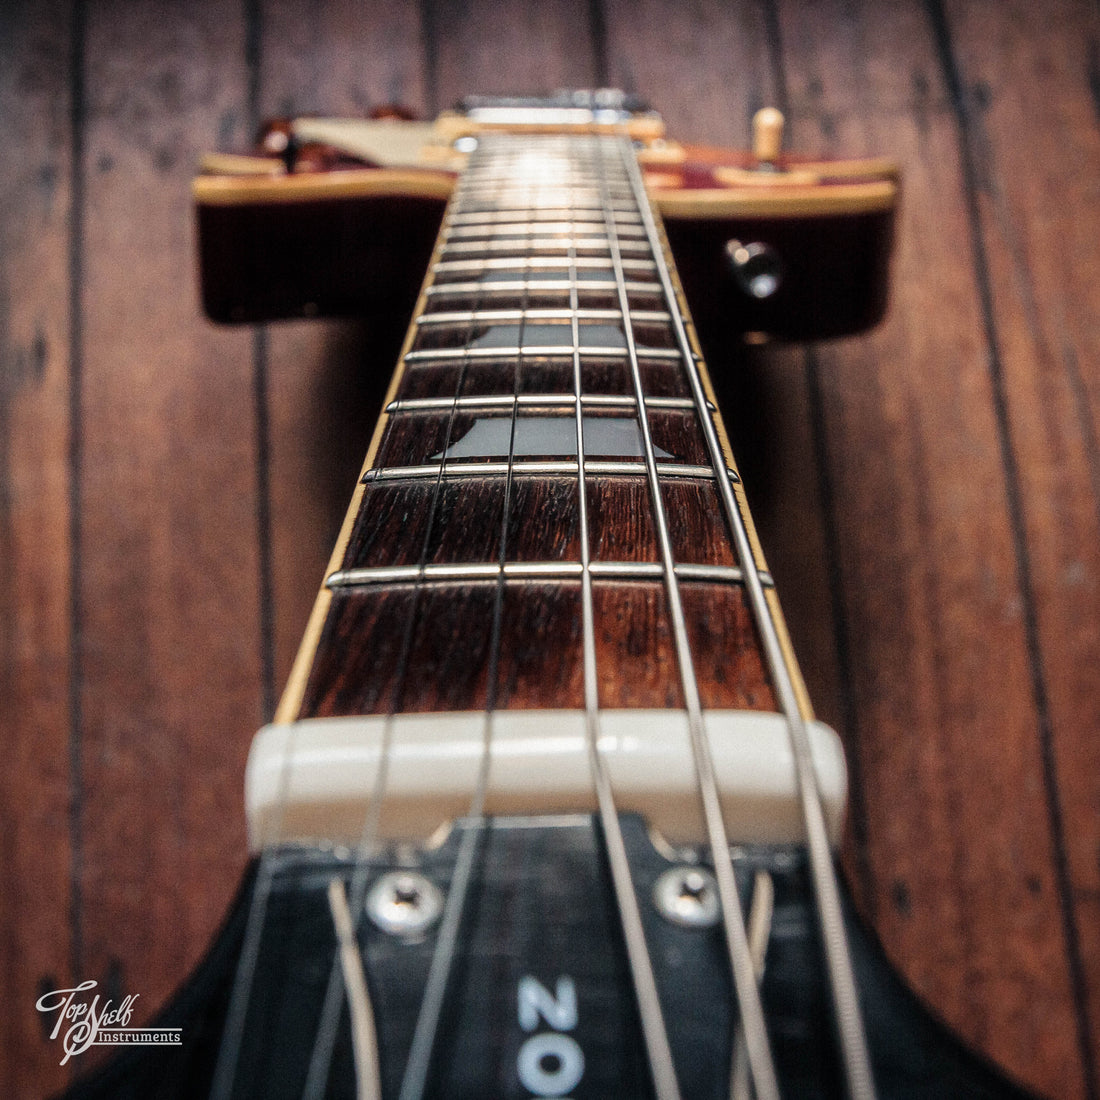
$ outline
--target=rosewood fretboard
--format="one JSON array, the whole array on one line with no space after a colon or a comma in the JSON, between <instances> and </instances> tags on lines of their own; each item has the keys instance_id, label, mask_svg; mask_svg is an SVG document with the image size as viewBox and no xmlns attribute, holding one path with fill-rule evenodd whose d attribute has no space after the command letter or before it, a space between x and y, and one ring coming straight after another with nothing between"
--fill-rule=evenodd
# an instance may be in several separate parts
<instances>
[{"instance_id":1,"label":"rosewood fretboard","mask_svg":"<svg viewBox=\"0 0 1100 1100\"><path fill-rule=\"evenodd\" d=\"M717 414L693 397L686 360L699 358L679 294L662 281L658 254L668 257L632 172L630 145L610 136L483 136L452 198L379 432L279 718L427 711L584 707L586 689L582 613L583 570L591 582L596 689L599 707L683 708L685 691L675 644L679 612L703 708L777 709L719 489L720 479L738 480L726 461L713 462L699 418Z\"/></svg>"}]
</instances>

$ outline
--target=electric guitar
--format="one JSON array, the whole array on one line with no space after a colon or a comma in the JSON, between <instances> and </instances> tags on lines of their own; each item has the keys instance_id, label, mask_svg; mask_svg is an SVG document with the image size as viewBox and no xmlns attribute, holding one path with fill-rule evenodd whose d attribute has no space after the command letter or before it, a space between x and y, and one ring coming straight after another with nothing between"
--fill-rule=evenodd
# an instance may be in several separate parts
<instances>
[{"instance_id":1,"label":"electric guitar","mask_svg":"<svg viewBox=\"0 0 1100 1100\"><path fill-rule=\"evenodd\" d=\"M254 739L244 792L255 861L219 941L160 1022L181 1029L180 1048L132 1050L71 1091L71 1097L625 1098L1023 1097L929 1017L893 975L855 916L833 868L847 785L838 737L813 717L707 375L699 333L815 338L863 330L883 315L898 179L890 162L801 162L781 152L779 117L763 112L750 154L684 147L668 139L656 113L618 92L511 100L471 99L430 126L399 120L299 120L268 126L254 155L210 157L195 185L204 301L213 319L231 322L415 308L384 409L276 718Z\"/></svg>"}]
</instances>

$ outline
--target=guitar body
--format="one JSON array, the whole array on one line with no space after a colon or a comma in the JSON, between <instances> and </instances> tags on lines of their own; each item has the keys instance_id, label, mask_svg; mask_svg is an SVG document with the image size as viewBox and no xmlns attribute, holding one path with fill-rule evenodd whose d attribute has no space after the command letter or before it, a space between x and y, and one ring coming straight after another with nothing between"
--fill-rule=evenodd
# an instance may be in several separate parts
<instances>
[{"instance_id":1,"label":"guitar body","mask_svg":"<svg viewBox=\"0 0 1100 1100\"><path fill-rule=\"evenodd\" d=\"M807 162L783 156L781 173L753 172L751 155L703 147L677 146L642 164L646 182L662 213L676 262L698 325L725 342L752 331L792 340L820 339L864 331L880 321L886 309L897 194L897 167L888 161ZM355 317L411 312L457 174L438 167L364 165L328 146L311 145L289 173L268 158L206 158L212 171L195 181L204 310L214 320L233 323L269 321L294 317ZM776 292L759 298L742 287L726 246L729 241L760 242L773 249L782 274ZM389 129L420 126L396 120L372 124L371 141L394 143Z\"/></svg>"}]
</instances>

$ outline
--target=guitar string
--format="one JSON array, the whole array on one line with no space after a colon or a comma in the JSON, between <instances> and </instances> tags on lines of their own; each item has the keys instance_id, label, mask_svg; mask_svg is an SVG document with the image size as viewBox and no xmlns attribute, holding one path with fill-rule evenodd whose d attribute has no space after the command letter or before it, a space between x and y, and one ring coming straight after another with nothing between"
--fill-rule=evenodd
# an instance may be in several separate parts
<instances>
[{"instance_id":1,"label":"guitar string","mask_svg":"<svg viewBox=\"0 0 1100 1100\"><path fill-rule=\"evenodd\" d=\"M716 478L723 506L743 569L747 593L788 730L795 766L795 777L804 820L817 915L824 949L846 1082L851 1100L874 1100L875 1092L850 951L847 942L829 839L809 736L786 657L755 562L754 549L728 477ZM657 246L654 255L687 376L698 408L710 459L716 470L725 469L725 457L712 419L705 412L707 399L681 313L672 306L677 299L663 247ZM642 207L642 216L655 241L664 242L653 212L648 205ZM625 159L635 189L645 188L636 160L630 154Z\"/></svg>"},{"instance_id":2,"label":"guitar string","mask_svg":"<svg viewBox=\"0 0 1100 1100\"><path fill-rule=\"evenodd\" d=\"M330 880L328 890L329 909L336 935L340 968L347 994L356 1086L356 1100L381 1100L381 1080L379 1054L374 1016L366 981L366 975L343 879L337 876Z\"/></svg>"},{"instance_id":3,"label":"guitar string","mask_svg":"<svg viewBox=\"0 0 1100 1100\"><path fill-rule=\"evenodd\" d=\"M580 533L586 739L602 829L608 853L608 860L642 1027L647 1056L657 1100L678 1100L680 1092L651 960L611 782L599 746L600 727L589 526L587 512L585 459L582 402L583 382L581 362L575 242L569 248L570 276L570 300L572 334ZM584 142L588 157L585 162L591 172L595 167L599 138Z\"/></svg>"},{"instance_id":4,"label":"guitar string","mask_svg":"<svg viewBox=\"0 0 1100 1100\"><path fill-rule=\"evenodd\" d=\"M273 841L263 841L240 954L236 967L208 1100L231 1100L242 1053L247 1017L252 995L252 986L258 965L268 905L273 889L280 850L277 843L281 833L289 798L292 764L297 740L298 726L291 721L282 753L274 809L265 825L267 834ZM389 722L384 728L378 775L384 776L388 754ZM440 248L437 243L425 281L429 282ZM455 399L461 391L465 368L464 360L460 366ZM359 906L352 905L352 913L362 914L361 896ZM442 467L433 496L433 507L442 474ZM340 965L334 955L334 969ZM425 539L430 535L430 522Z\"/></svg>"},{"instance_id":5,"label":"guitar string","mask_svg":"<svg viewBox=\"0 0 1100 1100\"><path fill-rule=\"evenodd\" d=\"M623 924L642 1017L646 1048L654 1078L657 1100L678 1100L679 1095L653 975L623 840L607 774L598 753L597 682L590 577L582 573L584 613L586 717L589 733L589 751L596 783L601 819L609 847L615 891ZM465 875L455 877L449 901L455 915L448 936L441 935L433 954L432 973L426 989L400 1100L420 1100L430 1067L435 1034L455 954L457 931L469 883L468 866ZM582 556L587 567L588 534L585 509L583 431L580 400L582 389L577 311L575 245L570 244L571 324L574 353L574 386L579 475L578 483ZM487 778L489 740L484 741L483 765L473 802L477 818L481 815ZM518 403L514 404L508 462L514 461L514 443ZM500 572L496 610L499 617L504 578ZM575 177L580 161L572 148L569 160ZM544 151L545 141L528 143ZM495 668L490 671L490 684L495 683ZM502 537L501 565L506 554ZM516 390L518 394L519 366L517 362ZM476 834L467 833L464 844ZM504 518L506 532L507 503Z\"/></svg>"},{"instance_id":6,"label":"guitar string","mask_svg":"<svg viewBox=\"0 0 1100 1100\"><path fill-rule=\"evenodd\" d=\"M409 1069L403 1082L401 1097L419 1096L425 1087L436 1030L445 995L476 849L479 830L477 823L482 817L489 762L489 733L488 714L494 709L489 705L479 776L468 817L473 824L464 835L456 861L450 894L445 910L408 1062ZM499 576L491 651L490 684L495 683L495 664L499 649L501 602L503 595L503 570ZM515 413L519 402L514 402L512 433L509 449L511 462L514 450ZM402 678L407 670L407 659L403 658L399 674ZM509 499L512 476L510 471L505 499ZM505 552L506 527L502 532L502 556ZM507 523L508 509L506 503L501 524ZM457 395L452 410L457 407Z\"/></svg>"},{"instance_id":7,"label":"guitar string","mask_svg":"<svg viewBox=\"0 0 1100 1100\"><path fill-rule=\"evenodd\" d=\"M384 723L379 752L379 768L369 800L351 877L350 904L357 935L365 914L365 905L372 867L371 853L376 843L388 779L393 737L393 722L403 690L424 586L423 575L432 539L459 402L467 378L468 356L464 355L461 360L443 440L440 465L435 478L419 560L418 579L414 582L409 608L405 617L401 648L395 667L393 687ZM339 1025L342 1003L342 982L338 959L334 954L321 1017L315 1037L303 1100L319 1100L327 1083ZM462 199L464 180L460 180L448 206L445 223L449 220L451 209ZM470 321L464 345L467 351L472 340L473 321ZM479 305L482 296L480 291L475 305Z\"/></svg>"},{"instance_id":8,"label":"guitar string","mask_svg":"<svg viewBox=\"0 0 1100 1100\"><path fill-rule=\"evenodd\" d=\"M274 886L278 853L277 845L265 842L262 848L239 957L212 1079L209 1100L231 1100L243 1047L245 1024L252 993L252 985L257 970L268 905ZM291 773L291 760L296 739L295 730L291 726L280 765L276 806L267 826L268 835L277 840L282 830L285 809L288 804Z\"/></svg>"},{"instance_id":9,"label":"guitar string","mask_svg":"<svg viewBox=\"0 0 1100 1100\"><path fill-rule=\"evenodd\" d=\"M703 722L702 709L681 599L667 515L665 511L649 423L618 238L613 219L607 217L607 228L627 343L654 518L689 729L689 735L718 890L727 947L757 1100L779 1100L779 1092L762 1006L734 873L713 763ZM645 224L655 261L661 248L630 141L618 138L613 145ZM725 482L725 463L712 453L712 464L720 482ZM678 301L665 289L668 311L675 317L678 313ZM709 421L706 404L697 400L697 418ZM601 159L601 187L606 197L607 186Z\"/></svg>"},{"instance_id":10,"label":"guitar string","mask_svg":"<svg viewBox=\"0 0 1100 1100\"><path fill-rule=\"evenodd\" d=\"M398 1100L421 1100L428 1083L439 1025L457 953L458 940L480 841L485 827L484 812L491 761L492 724L499 691L498 679L505 589L504 563L507 559L511 495L514 482L515 446L520 401L514 399L512 407L508 456L503 500L498 561L500 569L495 587L489 658L486 681L486 703L479 768L447 898L409 1051ZM477 170L488 151L480 142L463 179L477 180ZM513 375L513 397L518 398L523 360L522 351L516 357ZM522 305L526 310L528 294L526 286L522 293ZM518 346L522 347L522 322Z\"/></svg>"}]
</instances>

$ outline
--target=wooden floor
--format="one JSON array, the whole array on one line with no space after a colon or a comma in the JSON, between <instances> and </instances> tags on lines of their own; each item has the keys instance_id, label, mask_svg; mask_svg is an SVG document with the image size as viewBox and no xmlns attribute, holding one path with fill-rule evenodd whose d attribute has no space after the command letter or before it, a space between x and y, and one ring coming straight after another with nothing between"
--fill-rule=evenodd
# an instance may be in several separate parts
<instances>
[{"instance_id":1,"label":"wooden floor","mask_svg":"<svg viewBox=\"0 0 1100 1100\"><path fill-rule=\"evenodd\" d=\"M189 972L222 916L244 863L242 768L249 742L284 680L371 426L377 381L362 376L390 335L357 324L293 323L258 331L215 329L197 309L188 185L201 150L244 145L259 116L305 109L347 114L397 100L430 114L465 92L611 83L646 92L681 138L743 145L751 110L770 102L787 110L792 144L810 153L893 154L906 171L891 315L874 335L821 346L756 349L731 382L736 447L818 710L844 733L855 783L845 861L858 900L908 981L958 1032L1047 1098L1100 1099L1100 7L1092 0L1058 3L841 0L482 2L348 0L151 3L28 1L0 5L0 720L0 1094L38 1098L69 1079L33 1005L40 992L88 978L138 998L143 1020Z\"/></svg>"}]
</instances>

